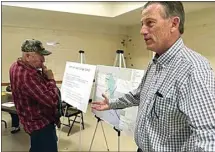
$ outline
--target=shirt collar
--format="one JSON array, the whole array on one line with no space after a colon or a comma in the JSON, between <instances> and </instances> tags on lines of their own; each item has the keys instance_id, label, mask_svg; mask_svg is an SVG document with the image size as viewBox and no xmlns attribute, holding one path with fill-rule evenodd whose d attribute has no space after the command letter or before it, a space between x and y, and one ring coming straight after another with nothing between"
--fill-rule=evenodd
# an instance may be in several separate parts
<instances>
[{"instance_id":1,"label":"shirt collar","mask_svg":"<svg viewBox=\"0 0 215 152\"><path fill-rule=\"evenodd\" d=\"M184 44L182 38L180 37L165 53L160 56L157 54L156 53L152 61L156 64L157 63L161 65L162 67L166 67L172 59L180 50L183 45L184 47Z\"/></svg>"},{"instance_id":2,"label":"shirt collar","mask_svg":"<svg viewBox=\"0 0 215 152\"><path fill-rule=\"evenodd\" d=\"M20 65L26 69L32 72L33 73L37 73L38 71L38 70L25 62L20 58L18 58L17 61L18 65Z\"/></svg>"}]
</instances>

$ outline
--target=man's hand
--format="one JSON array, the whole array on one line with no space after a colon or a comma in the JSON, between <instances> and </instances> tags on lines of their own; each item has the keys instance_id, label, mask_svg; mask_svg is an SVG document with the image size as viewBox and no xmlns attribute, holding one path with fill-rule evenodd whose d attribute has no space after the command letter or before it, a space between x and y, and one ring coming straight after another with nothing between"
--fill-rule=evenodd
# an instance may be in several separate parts
<instances>
[{"instance_id":1,"label":"man's hand","mask_svg":"<svg viewBox=\"0 0 215 152\"><path fill-rule=\"evenodd\" d=\"M47 77L49 79L54 79L54 76L52 70L48 69L47 68L44 64L42 67L43 74L44 73Z\"/></svg>"},{"instance_id":2,"label":"man's hand","mask_svg":"<svg viewBox=\"0 0 215 152\"><path fill-rule=\"evenodd\" d=\"M110 108L109 104L109 100L103 93L102 95L104 99L103 101L93 101L91 104L92 109L99 111L109 110Z\"/></svg>"}]
</instances>

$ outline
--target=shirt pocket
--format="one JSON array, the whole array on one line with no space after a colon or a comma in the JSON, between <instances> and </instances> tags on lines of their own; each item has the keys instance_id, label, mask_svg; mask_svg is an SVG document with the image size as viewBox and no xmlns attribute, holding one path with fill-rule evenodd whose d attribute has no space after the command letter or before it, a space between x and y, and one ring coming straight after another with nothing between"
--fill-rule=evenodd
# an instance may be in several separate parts
<instances>
[{"instance_id":1,"label":"shirt pocket","mask_svg":"<svg viewBox=\"0 0 215 152\"><path fill-rule=\"evenodd\" d=\"M175 107L175 103L172 98L164 97L160 97L157 95L155 95L154 102L154 114L159 118L163 118L163 117L167 118L171 116L170 115L174 112Z\"/></svg>"},{"instance_id":2,"label":"shirt pocket","mask_svg":"<svg viewBox=\"0 0 215 152\"><path fill-rule=\"evenodd\" d=\"M169 118L170 120L172 116L173 118L175 111L176 113L177 107L176 95L174 95L174 91L175 92L173 88L167 91L159 90L155 93L154 98L154 107L153 107L155 115L159 118L163 118L167 121Z\"/></svg>"},{"instance_id":3,"label":"shirt pocket","mask_svg":"<svg viewBox=\"0 0 215 152\"><path fill-rule=\"evenodd\" d=\"M160 130L163 134L169 136L165 138L169 138L171 136L176 136L177 132L181 132L180 130L185 128L187 124L184 116L179 110L177 104L177 99L175 94L174 96L174 91L172 90L167 93L161 93L163 97L159 96L155 94L154 103L154 114L157 118L158 120L158 124L161 129ZM160 92L162 92L161 90Z\"/></svg>"}]
</instances>

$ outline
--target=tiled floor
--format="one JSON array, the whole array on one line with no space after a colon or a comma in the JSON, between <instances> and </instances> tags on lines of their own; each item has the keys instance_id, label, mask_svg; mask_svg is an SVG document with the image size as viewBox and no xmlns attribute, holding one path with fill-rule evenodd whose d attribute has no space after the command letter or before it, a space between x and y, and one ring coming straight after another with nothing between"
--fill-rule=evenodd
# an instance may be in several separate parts
<instances>
[{"instance_id":1,"label":"tiled floor","mask_svg":"<svg viewBox=\"0 0 215 152\"><path fill-rule=\"evenodd\" d=\"M57 130L57 133L59 138L59 142L58 147L59 151L89 151L91 141L92 141L93 134L96 126L97 120L91 112L90 107L91 106L88 106L88 110L86 114L84 114L85 130L81 130L81 136L80 135L80 129L79 124L75 124L71 132L70 136L66 136L69 128L65 126L62 127L62 131ZM26 134L22 128L19 133L15 134L11 134L10 131L11 127L11 119L9 114L4 112L2 112L2 119L7 121L8 127L9 128L5 129L3 122L1 126L2 128L2 150L3 152L16 151L29 151L30 146L29 148L30 143L28 134ZM108 124L104 122L103 121L103 125L109 148L110 151L117 151L118 149L118 139L117 132ZM99 124L95 137L95 138L91 151L107 151L107 149L102 131L101 125ZM120 139L120 151L136 151L137 147L132 137L121 134ZM67 123L67 119L62 120L60 120L65 122L63 123ZM81 137L81 142L80 144L80 142L79 137Z\"/></svg>"}]
</instances>

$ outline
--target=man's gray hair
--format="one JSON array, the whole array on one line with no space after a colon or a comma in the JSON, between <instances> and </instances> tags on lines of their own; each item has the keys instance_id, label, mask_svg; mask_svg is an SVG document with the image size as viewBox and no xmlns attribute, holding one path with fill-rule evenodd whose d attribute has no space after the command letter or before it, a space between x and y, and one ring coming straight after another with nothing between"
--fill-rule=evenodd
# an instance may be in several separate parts
<instances>
[{"instance_id":1,"label":"man's gray hair","mask_svg":"<svg viewBox=\"0 0 215 152\"><path fill-rule=\"evenodd\" d=\"M164 17L167 18L175 16L178 16L180 20L179 29L180 34L183 34L184 32L184 27L185 17L184 8L182 2L176 1L166 1L168 2L162 1L150 1L145 4L143 9L147 8L149 5L157 3L158 4L162 5L164 8L165 12Z\"/></svg>"}]
</instances>

